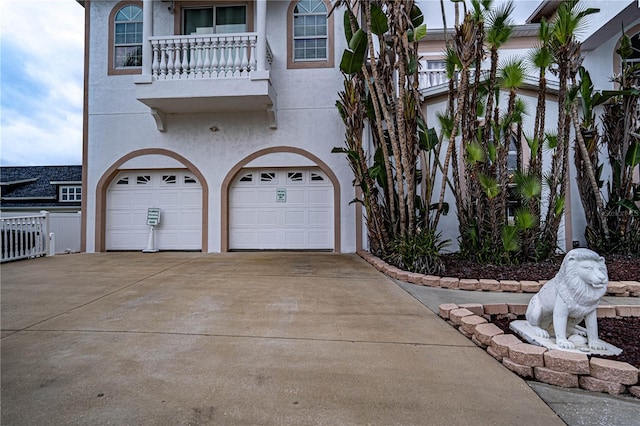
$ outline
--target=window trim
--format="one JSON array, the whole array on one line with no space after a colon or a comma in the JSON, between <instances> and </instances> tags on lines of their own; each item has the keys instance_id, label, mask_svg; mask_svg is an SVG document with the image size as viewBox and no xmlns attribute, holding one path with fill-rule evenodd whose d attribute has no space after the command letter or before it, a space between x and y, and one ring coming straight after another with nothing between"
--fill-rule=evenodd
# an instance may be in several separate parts
<instances>
[{"instance_id":1,"label":"window trim","mask_svg":"<svg viewBox=\"0 0 640 426\"><path fill-rule=\"evenodd\" d=\"M109 25L108 46L108 75L125 75L142 74L142 67L116 68L114 63L115 59L115 17L120 10L125 6L132 5L143 8L143 3L140 1L125 0L118 3L114 6L109 16L108 25ZM143 38L143 44L146 42Z\"/></svg>"},{"instance_id":2,"label":"window trim","mask_svg":"<svg viewBox=\"0 0 640 426\"><path fill-rule=\"evenodd\" d=\"M201 0L197 0L193 1L175 1L174 18L174 35L184 35L183 22L183 11L184 9L220 6L245 6L246 10L247 32L254 32L254 1L233 1L231 0L222 2L210 0L211 1Z\"/></svg>"},{"instance_id":3,"label":"window trim","mask_svg":"<svg viewBox=\"0 0 640 426\"><path fill-rule=\"evenodd\" d=\"M58 189L59 202L64 203L76 203L82 201L82 185L60 185ZM67 198L69 198L69 190L72 190L73 199L63 199L63 194L64 190L67 190ZM77 193L79 189L79 194Z\"/></svg>"},{"instance_id":4,"label":"window trim","mask_svg":"<svg viewBox=\"0 0 640 426\"><path fill-rule=\"evenodd\" d=\"M293 44L293 13L296 5L298 4L299 0L292 0L287 11L287 69L301 69L324 68L333 68L335 63L334 58L334 13L327 16L327 59L321 60L322 59L316 60L294 61ZM328 0L321 0L327 9L328 14L332 7Z\"/></svg>"},{"instance_id":5,"label":"window trim","mask_svg":"<svg viewBox=\"0 0 640 426\"><path fill-rule=\"evenodd\" d=\"M619 75L621 72L621 60L619 56L616 52L620 47L620 39L616 43L614 48L612 52L613 72L614 75ZM625 34L630 37L632 37L640 32L640 24L638 24L626 30L625 29Z\"/></svg>"}]
</instances>

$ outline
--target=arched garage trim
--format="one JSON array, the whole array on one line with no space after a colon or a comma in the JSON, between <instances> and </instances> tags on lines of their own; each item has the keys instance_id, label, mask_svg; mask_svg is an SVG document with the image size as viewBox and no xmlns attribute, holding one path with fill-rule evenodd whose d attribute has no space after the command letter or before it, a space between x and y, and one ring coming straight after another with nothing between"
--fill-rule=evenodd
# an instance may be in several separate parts
<instances>
[{"instance_id":1,"label":"arched garage trim","mask_svg":"<svg viewBox=\"0 0 640 426\"><path fill-rule=\"evenodd\" d=\"M134 158L147 155L161 155L169 157L176 160L182 164L192 173L196 176L200 183L202 188L202 252L208 252L208 204L209 192L208 185L204 176L198 168L192 163L182 156L172 151L156 148L150 148L133 151L127 154L116 161L109 168L102 176L98 182L96 190L95 243L96 251L106 251L106 207L107 190L111 182L120 170L118 168L128 161Z\"/></svg>"},{"instance_id":2,"label":"arched garage trim","mask_svg":"<svg viewBox=\"0 0 640 426\"><path fill-rule=\"evenodd\" d=\"M229 192L231 184L243 168L252 161L258 158L269 154L278 153L291 153L299 155L312 161L327 175L333 186L334 222L334 252L339 253L340 251L341 234L340 219L341 208L340 199L340 184L335 174L328 165L316 156L300 148L284 146L278 146L264 149L249 155L235 165L228 173L222 183L221 192L221 252L225 252L229 251Z\"/></svg>"}]
</instances>

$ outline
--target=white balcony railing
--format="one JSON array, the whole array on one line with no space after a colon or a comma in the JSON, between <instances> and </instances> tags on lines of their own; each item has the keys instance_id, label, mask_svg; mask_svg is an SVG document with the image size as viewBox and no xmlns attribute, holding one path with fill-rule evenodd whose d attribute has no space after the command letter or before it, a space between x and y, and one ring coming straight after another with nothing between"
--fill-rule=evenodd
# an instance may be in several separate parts
<instances>
[{"instance_id":1,"label":"white balcony railing","mask_svg":"<svg viewBox=\"0 0 640 426\"><path fill-rule=\"evenodd\" d=\"M419 76L419 85L420 89L426 89L444 84L448 84L449 80L445 69L420 69L418 74Z\"/></svg>"},{"instance_id":2,"label":"white balcony railing","mask_svg":"<svg viewBox=\"0 0 640 426\"><path fill-rule=\"evenodd\" d=\"M0 218L0 250L2 262L48 255L50 246L49 237L49 212L41 212L41 214L15 217Z\"/></svg>"},{"instance_id":3,"label":"white balcony railing","mask_svg":"<svg viewBox=\"0 0 640 426\"><path fill-rule=\"evenodd\" d=\"M256 51L257 33L243 33L238 34L171 36L150 37L152 48L152 79L157 80L236 78L248 77L256 70L257 60ZM267 44L267 62L271 63L271 53Z\"/></svg>"}]
</instances>

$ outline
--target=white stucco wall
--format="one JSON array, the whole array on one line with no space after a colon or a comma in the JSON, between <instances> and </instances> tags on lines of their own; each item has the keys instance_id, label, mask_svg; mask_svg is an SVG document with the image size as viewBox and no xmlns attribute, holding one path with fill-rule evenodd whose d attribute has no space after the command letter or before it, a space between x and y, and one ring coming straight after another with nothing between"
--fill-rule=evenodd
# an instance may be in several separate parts
<instances>
[{"instance_id":1,"label":"white stucco wall","mask_svg":"<svg viewBox=\"0 0 640 426\"><path fill-rule=\"evenodd\" d=\"M118 160L133 151L146 148L159 148L172 151L186 158L201 171L209 186L208 249L212 252L220 251L221 196L220 184L231 169L243 159L255 152L269 147L288 146L302 149L318 157L334 172L340 181L341 215L341 240L339 245L341 252L353 252L355 248L355 208L348 203L354 198L353 177L344 156L330 153L332 148L343 144L344 128L334 104L343 78L337 68L286 70L286 13L289 2L267 2L267 34L274 58L271 68L271 79L277 95L277 129L270 129L266 112L171 114L166 117L166 132L159 132L148 108L135 99L135 75L107 76L108 36L108 16L116 1L87 2L91 15L91 51L89 75L89 94L87 227L87 252L95 251L96 186L102 175ZM151 168L176 167L177 160L151 155L130 160L121 168ZM155 2L154 33L163 35L173 33L173 16L166 11L165 3ZM335 20L335 56L337 65L344 46L341 13ZM310 160L294 155L289 155L289 166L308 166ZM253 164L268 164L270 160L257 160ZM219 128L215 133L210 130L213 125Z\"/></svg>"}]
</instances>

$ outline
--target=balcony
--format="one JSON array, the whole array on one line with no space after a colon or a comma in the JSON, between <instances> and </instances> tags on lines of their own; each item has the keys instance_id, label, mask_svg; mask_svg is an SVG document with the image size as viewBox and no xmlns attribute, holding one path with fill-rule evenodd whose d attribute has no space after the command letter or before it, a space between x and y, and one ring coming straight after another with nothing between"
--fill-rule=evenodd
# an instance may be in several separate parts
<instances>
[{"instance_id":1,"label":"balcony","mask_svg":"<svg viewBox=\"0 0 640 426\"><path fill-rule=\"evenodd\" d=\"M268 43L261 60L258 50L258 33L239 33L237 34L216 34L177 36L160 36L150 37L152 57L150 69L144 69L143 74L136 82L136 98L149 107L160 132L165 130L165 115L170 114L213 112L267 111L271 127L276 128L275 114L276 94L271 84L269 68L272 58Z\"/></svg>"}]
</instances>

